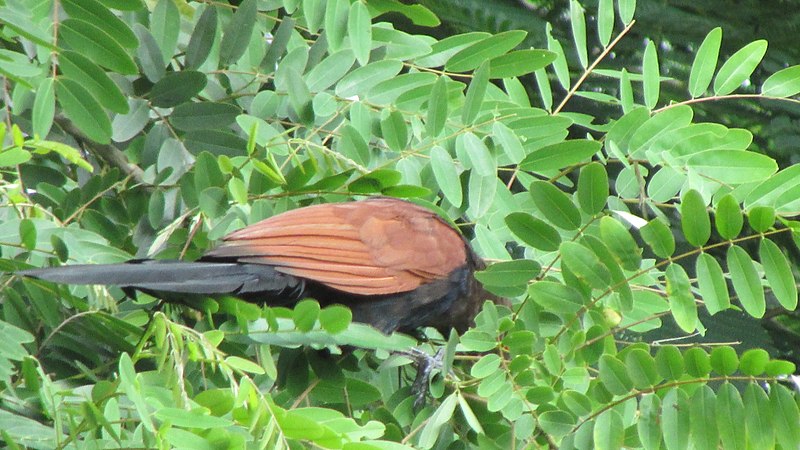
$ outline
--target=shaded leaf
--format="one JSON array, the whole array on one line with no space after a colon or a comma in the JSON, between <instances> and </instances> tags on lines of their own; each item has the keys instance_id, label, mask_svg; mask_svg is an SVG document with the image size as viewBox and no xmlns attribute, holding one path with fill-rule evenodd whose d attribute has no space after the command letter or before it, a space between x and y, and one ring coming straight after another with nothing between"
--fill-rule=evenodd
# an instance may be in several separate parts
<instances>
[{"instance_id":1,"label":"shaded leaf","mask_svg":"<svg viewBox=\"0 0 800 450\"><path fill-rule=\"evenodd\" d=\"M111 134L111 123L98 101L77 81L65 77L61 77L56 80L56 91L57 99L67 117L88 137L96 142L105 144L110 142Z\"/></svg>"},{"instance_id":2,"label":"shaded leaf","mask_svg":"<svg viewBox=\"0 0 800 450\"><path fill-rule=\"evenodd\" d=\"M572 230L576 229L580 226L581 220L580 213L569 197L556 187L549 183L542 181L534 181L531 185L529 190L535 204L545 218L557 227L567 230Z\"/></svg>"},{"instance_id":3,"label":"shaded leaf","mask_svg":"<svg viewBox=\"0 0 800 450\"><path fill-rule=\"evenodd\" d=\"M225 27L220 46L220 66L227 66L238 61L247 49L250 41L257 16L257 5L256 0L245 0L241 2L228 23Z\"/></svg>"}]
</instances>

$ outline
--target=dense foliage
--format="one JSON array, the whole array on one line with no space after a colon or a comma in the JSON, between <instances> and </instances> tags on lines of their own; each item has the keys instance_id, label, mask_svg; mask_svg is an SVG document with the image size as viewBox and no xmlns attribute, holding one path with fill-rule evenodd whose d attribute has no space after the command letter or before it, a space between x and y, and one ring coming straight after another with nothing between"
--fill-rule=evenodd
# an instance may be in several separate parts
<instances>
[{"instance_id":1,"label":"dense foliage","mask_svg":"<svg viewBox=\"0 0 800 450\"><path fill-rule=\"evenodd\" d=\"M430 8L387 0L245 0L238 5L174 0L6 0L0 10L0 71L4 84L0 133L0 268L6 271L0 293L0 442L16 448L340 448L352 450L419 448L688 448L798 448L800 415L796 392L782 384L796 367L763 351L691 339L714 327L714 314L736 309L753 318L798 305L794 269L784 254L798 228L790 218L800 211L800 166L779 167L771 156L752 150L753 132L694 114L708 102L772 100L775 105L793 105L800 90L800 66L785 67L754 86L751 77L765 56L768 42L756 39L722 59L723 29L707 29L684 79L666 77L661 70L671 64L651 40L643 44L642 60L627 68L607 62L617 47L641 45L625 39L635 23L635 0L600 0L588 11L571 1L566 30L550 28L535 39L547 49L526 48L526 31L468 32L438 39L382 22L388 11L423 29L440 23ZM59 286L12 275L14 269L61 264L116 262L138 257L195 259L229 231L297 206L380 194L414 199L453 220L492 266L478 276L490 290L513 299L513 309L486 303L473 328L461 336L426 330L424 343L400 334L388 336L350 320L348 310L305 300L292 309L249 304L234 298L209 299L187 307L161 303L144 293L131 298L117 288ZM411 387L416 372L407 353L415 346L431 355L443 350L443 364L430 377L430 398L416 410ZM641 335L670 323L678 326L671 339L650 343Z\"/></svg>"}]
</instances>

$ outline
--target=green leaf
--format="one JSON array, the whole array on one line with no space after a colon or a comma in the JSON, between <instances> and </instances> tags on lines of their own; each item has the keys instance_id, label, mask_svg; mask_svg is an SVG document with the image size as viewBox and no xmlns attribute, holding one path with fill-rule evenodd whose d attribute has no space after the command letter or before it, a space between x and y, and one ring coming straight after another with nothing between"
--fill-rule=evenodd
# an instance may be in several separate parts
<instances>
[{"instance_id":1,"label":"green leaf","mask_svg":"<svg viewBox=\"0 0 800 450\"><path fill-rule=\"evenodd\" d=\"M380 60L356 69L344 76L336 85L335 89L336 95L346 98L356 95L362 95L367 92L375 85L382 82L393 79L403 68L402 62L397 60Z\"/></svg>"},{"instance_id":2,"label":"green leaf","mask_svg":"<svg viewBox=\"0 0 800 450\"><path fill-rule=\"evenodd\" d=\"M23 247L29 250L33 250L36 248L37 240L37 231L35 226L33 222L29 219L25 218L19 222L19 230L20 242L22 243ZM3 352L0 352L0 357L4 357Z\"/></svg>"},{"instance_id":3,"label":"green leaf","mask_svg":"<svg viewBox=\"0 0 800 450\"><path fill-rule=\"evenodd\" d=\"M197 69L206 61L213 46L218 27L217 9L212 5L206 5L195 25L188 43L186 47L186 54L185 59L186 65L186 69Z\"/></svg>"},{"instance_id":4,"label":"green leaf","mask_svg":"<svg viewBox=\"0 0 800 450\"><path fill-rule=\"evenodd\" d=\"M794 395L785 387L778 383L773 383L769 392L770 404L773 411L773 420L776 439L782 448L788 449L800 447L800 427L797 427L797 423L800 422L800 412Z\"/></svg>"},{"instance_id":5,"label":"green leaf","mask_svg":"<svg viewBox=\"0 0 800 450\"><path fill-rule=\"evenodd\" d=\"M364 189L365 192L378 192L389 187L397 185L400 181L402 177L401 173L397 171L389 169L377 169L356 179L350 184L349 189L354 192L359 192L359 189ZM378 189L375 191L370 191L369 188L373 188Z\"/></svg>"},{"instance_id":6,"label":"green leaf","mask_svg":"<svg viewBox=\"0 0 800 450\"><path fill-rule=\"evenodd\" d=\"M561 242L561 237L557 230L542 220L538 219L527 213L521 212L514 212L505 217L505 221L510 230L521 240L531 247L545 251L554 251L558 249Z\"/></svg>"},{"instance_id":7,"label":"green leaf","mask_svg":"<svg viewBox=\"0 0 800 450\"><path fill-rule=\"evenodd\" d=\"M97 26L123 46L129 48L134 48L140 44L135 35L125 22L122 21L107 8L95 0L62 0L61 5L71 18L80 19Z\"/></svg>"},{"instance_id":8,"label":"green leaf","mask_svg":"<svg viewBox=\"0 0 800 450\"><path fill-rule=\"evenodd\" d=\"M676 322L684 332L689 333L694 331L697 326L697 308L694 297L691 290L690 280L684 269L679 265L671 263L665 272L667 293L671 312Z\"/></svg>"},{"instance_id":9,"label":"green leaf","mask_svg":"<svg viewBox=\"0 0 800 450\"><path fill-rule=\"evenodd\" d=\"M404 115L398 111L393 111L380 121L380 128L384 139L388 147L393 150L399 152L405 150L408 139L408 131Z\"/></svg>"},{"instance_id":10,"label":"green leaf","mask_svg":"<svg viewBox=\"0 0 800 450\"><path fill-rule=\"evenodd\" d=\"M742 354L739 366L739 370L746 375L753 376L758 376L764 373L765 370L770 358L768 352L762 349L749 349Z\"/></svg>"},{"instance_id":11,"label":"green leaf","mask_svg":"<svg viewBox=\"0 0 800 450\"><path fill-rule=\"evenodd\" d=\"M199 93L205 88L207 81L206 75L201 72L186 70L184 71L170 73L157 82L152 88L150 94L151 103L155 106L164 108L173 107L188 101Z\"/></svg>"},{"instance_id":12,"label":"green leaf","mask_svg":"<svg viewBox=\"0 0 800 450\"><path fill-rule=\"evenodd\" d=\"M480 176L488 177L492 177L496 176L497 168L497 163L493 155L483 141L471 132L467 132L458 136L456 140L456 149L459 155L467 155L468 163L468 168Z\"/></svg>"},{"instance_id":13,"label":"green leaf","mask_svg":"<svg viewBox=\"0 0 800 450\"><path fill-rule=\"evenodd\" d=\"M350 309L346 307L338 305L332 305L326 307L319 312L319 321L323 329L332 334L340 333L347 329L352 320L352 313Z\"/></svg>"},{"instance_id":14,"label":"green leaf","mask_svg":"<svg viewBox=\"0 0 800 450\"><path fill-rule=\"evenodd\" d=\"M402 94L411 90L425 86L431 85L436 82L437 77L434 73L405 73L384 81L378 83L368 91L366 97L368 101L377 104L388 104L393 102Z\"/></svg>"},{"instance_id":15,"label":"green leaf","mask_svg":"<svg viewBox=\"0 0 800 450\"><path fill-rule=\"evenodd\" d=\"M798 299L797 285L789 262L787 258L777 245L769 239L765 238L761 240L759 248L759 257L769 285L778 301L786 310L793 311L797 307Z\"/></svg>"},{"instance_id":16,"label":"green leaf","mask_svg":"<svg viewBox=\"0 0 800 450\"><path fill-rule=\"evenodd\" d=\"M381 14L392 11L399 13L411 20L414 25L425 27L438 27L441 23L435 13L423 5L419 4L405 4L395 0L369 0L370 7L376 9Z\"/></svg>"},{"instance_id":17,"label":"green leaf","mask_svg":"<svg viewBox=\"0 0 800 450\"><path fill-rule=\"evenodd\" d=\"M428 108L426 120L426 130L429 136L434 137L438 137L444 128L448 115L447 80L444 76L440 76L431 90L428 102Z\"/></svg>"},{"instance_id":18,"label":"green leaf","mask_svg":"<svg viewBox=\"0 0 800 450\"><path fill-rule=\"evenodd\" d=\"M662 406L662 429L664 442L668 450L680 450L689 448L690 414L691 407L688 396L685 391L677 387L673 387L664 396Z\"/></svg>"},{"instance_id":19,"label":"green leaf","mask_svg":"<svg viewBox=\"0 0 800 450\"><path fill-rule=\"evenodd\" d=\"M720 68L714 81L714 93L717 95L728 95L742 85L750 76L761 61L766 52L768 44L766 40L757 40L746 45L731 56Z\"/></svg>"},{"instance_id":20,"label":"green leaf","mask_svg":"<svg viewBox=\"0 0 800 450\"><path fill-rule=\"evenodd\" d=\"M165 197L162 190L156 190L150 197L148 203L148 211L147 216L148 222L153 229L159 229L164 217L165 209Z\"/></svg>"},{"instance_id":21,"label":"green leaf","mask_svg":"<svg viewBox=\"0 0 800 450\"><path fill-rule=\"evenodd\" d=\"M332 86L344 76L350 70L356 58L350 49L344 49L330 55L318 64L305 76L305 80L311 92L320 92Z\"/></svg>"},{"instance_id":22,"label":"green leaf","mask_svg":"<svg viewBox=\"0 0 800 450\"><path fill-rule=\"evenodd\" d=\"M647 43L643 57L643 88L645 104L648 109L654 109L659 100L660 82L660 73L657 53L656 51L655 44L652 40Z\"/></svg>"},{"instance_id":23,"label":"green leaf","mask_svg":"<svg viewBox=\"0 0 800 450\"><path fill-rule=\"evenodd\" d=\"M158 0L154 8L150 18L150 31L152 35L157 43L157 47L161 49L162 63L165 64L169 62L175 51L180 31L180 12L176 4L173 0Z\"/></svg>"},{"instance_id":24,"label":"green leaf","mask_svg":"<svg viewBox=\"0 0 800 450\"><path fill-rule=\"evenodd\" d=\"M688 374L694 377L703 378L708 377L711 370L710 358L703 348L695 347L692 348L688 349L684 355L686 370Z\"/></svg>"},{"instance_id":25,"label":"green leaf","mask_svg":"<svg viewBox=\"0 0 800 450\"><path fill-rule=\"evenodd\" d=\"M591 286L596 289L604 289L608 288L612 277L606 267L602 264L597 256L591 250L580 244L568 241L561 243L559 250L564 264L579 278L585 281Z\"/></svg>"},{"instance_id":26,"label":"green leaf","mask_svg":"<svg viewBox=\"0 0 800 450\"><path fill-rule=\"evenodd\" d=\"M296 21L292 18L288 16L284 16L281 22L273 33L273 38L262 60L259 65L262 71L268 74L274 72L277 64L280 59L286 52L288 43L295 31L295 27ZM312 19L312 16L325 9L323 8L318 8L314 11L306 11L306 18L309 23Z\"/></svg>"},{"instance_id":27,"label":"green leaf","mask_svg":"<svg viewBox=\"0 0 800 450\"><path fill-rule=\"evenodd\" d=\"M42 139L46 138L52 126L55 112L55 102L54 79L49 77L43 79L39 84L36 90L36 95L31 115L34 135Z\"/></svg>"},{"instance_id":28,"label":"green leaf","mask_svg":"<svg viewBox=\"0 0 800 450\"><path fill-rule=\"evenodd\" d=\"M112 131L110 121L97 100L77 81L65 77L56 78L56 93L57 99L67 117L90 139L102 144L109 144Z\"/></svg>"},{"instance_id":29,"label":"green leaf","mask_svg":"<svg viewBox=\"0 0 800 450\"><path fill-rule=\"evenodd\" d=\"M539 415L539 425L544 432L556 438L562 437L568 434L573 428L575 424L575 418L570 414L564 411L558 410L548 410Z\"/></svg>"},{"instance_id":30,"label":"green leaf","mask_svg":"<svg viewBox=\"0 0 800 450\"><path fill-rule=\"evenodd\" d=\"M94 61L98 64L123 75L134 75L138 73L138 69L132 58L114 38L96 25L79 19L70 18L62 22L59 27L59 37L65 41L72 49L79 50L81 54Z\"/></svg>"},{"instance_id":31,"label":"green leaf","mask_svg":"<svg viewBox=\"0 0 800 450\"><path fill-rule=\"evenodd\" d=\"M222 217L225 213L228 207L227 196L225 190L219 187L214 186L207 188L200 193L199 200L199 205L202 212L207 217L212 219Z\"/></svg>"},{"instance_id":32,"label":"green leaf","mask_svg":"<svg viewBox=\"0 0 800 450\"><path fill-rule=\"evenodd\" d=\"M760 318L764 315L766 306L764 293L757 270L754 263L746 251L737 245L733 245L728 249L727 256L727 263L734 289L737 294L742 305L747 313L756 318Z\"/></svg>"},{"instance_id":33,"label":"green leaf","mask_svg":"<svg viewBox=\"0 0 800 450\"><path fill-rule=\"evenodd\" d=\"M360 1L356 1L350 5L350 9L348 17L348 34L352 50L361 66L368 64L372 45L372 37L371 16L365 4Z\"/></svg>"},{"instance_id":34,"label":"green leaf","mask_svg":"<svg viewBox=\"0 0 800 450\"><path fill-rule=\"evenodd\" d=\"M581 293L576 289L561 283L546 281L540 281L530 285L528 289L528 297L545 309L550 312L567 316L573 315L579 311L584 304L585 299Z\"/></svg>"},{"instance_id":35,"label":"green leaf","mask_svg":"<svg viewBox=\"0 0 800 450\"><path fill-rule=\"evenodd\" d=\"M763 387L756 383L752 382L747 384L744 394L744 407L747 412L745 419L747 429L753 431L758 430L758 432L748 432L747 435L751 448L770 449L775 448L775 437L773 413L769 398Z\"/></svg>"},{"instance_id":36,"label":"green leaf","mask_svg":"<svg viewBox=\"0 0 800 450\"><path fill-rule=\"evenodd\" d=\"M525 158L526 153L519 138L510 128L501 122L497 121L492 126L492 137L495 144L501 147L506 155L513 164L517 164Z\"/></svg>"},{"instance_id":37,"label":"green leaf","mask_svg":"<svg viewBox=\"0 0 800 450\"><path fill-rule=\"evenodd\" d=\"M489 286L504 286L525 285L540 273L541 267L538 263L532 260L524 259L500 262L492 264L482 271L475 272L475 278L483 284Z\"/></svg>"},{"instance_id":38,"label":"green leaf","mask_svg":"<svg viewBox=\"0 0 800 450\"><path fill-rule=\"evenodd\" d=\"M500 78L518 77L535 72L537 70L545 67L556 60L556 54L549 51L536 49L516 50L489 60L489 77L493 79Z\"/></svg>"},{"instance_id":39,"label":"green leaf","mask_svg":"<svg viewBox=\"0 0 800 450\"><path fill-rule=\"evenodd\" d=\"M690 95L694 98L702 96L708 88L714 75L718 59L722 36L722 28L716 27L708 33L698 49L691 67L688 86Z\"/></svg>"},{"instance_id":40,"label":"green leaf","mask_svg":"<svg viewBox=\"0 0 800 450\"><path fill-rule=\"evenodd\" d=\"M593 215L600 213L605 208L609 193L609 186L608 177L605 168L601 163L593 162L581 168L578 181L577 196L581 208L586 214Z\"/></svg>"},{"instance_id":41,"label":"green leaf","mask_svg":"<svg viewBox=\"0 0 800 450\"><path fill-rule=\"evenodd\" d=\"M256 0L244 0L239 5L224 30L219 50L221 66L227 66L236 62L246 51L252 35L257 16L257 5Z\"/></svg>"},{"instance_id":42,"label":"green leaf","mask_svg":"<svg viewBox=\"0 0 800 450\"><path fill-rule=\"evenodd\" d=\"M470 370L470 376L477 378L484 378L495 373L499 369L501 361L500 357L495 354L489 354L484 356L473 365Z\"/></svg>"},{"instance_id":43,"label":"green leaf","mask_svg":"<svg viewBox=\"0 0 800 450\"><path fill-rule=\"evenodd\" d=\"M0 8L0 21L4 26L27 39L50 50L55 50L52 40L52 36L47 33L44 28L33 23L30 17L12 8Z\"/></svg>"},{"instance_id":44,"label":"green leaf","mask_svg":"<svg viewBox=\"0 0 800 450\"><path fill-rule=\"evenodd\" d=\"M332 52L338 51L342 45L344 38L347 33L348 25L348 17L350 9L350 0L331 0L327 2L325 10L325 31L327 38L329 50Z\"/></svg>"},{"instance_id":45,"label":"green leaf","mask_svg":"<svg viewBox=\"0 0 800 450\"><path fill-rule=\"evenodd\" d=\"M726 282L721 267L715 258L706 253L701 253L696 262L696 270L700 294L709 314L713 315L730 307L730 300Z\"/></svg>"},{"instance_id":46,"label":"green leaf","mask_svg":"<svg viewBox=\"0 0 800 450\"><path fill-rule=\"evenodd\" d=\"M179 130L188 131L207 129L224 128L235 122L237 117L242 111L235 105L226 103L204 102L188 102L177 106L169 117L170 123Z\"/></svg>"},{"instance_id":47,"label":"green leaf","mask_svg":"<svg viewBox=\"0 0 800 450\"><path fill-rule=\"evenodd\" d=\"M598 37L602 46L607 47L610 42L613 31L615 18L614 8L614 4L613 0L599 0L597 11L597 19Z\"/></svg>"},{"instance_id":48,"label":"green leaf","mask_svg":"<svg viewBox=\"0 0 800 450\"><path fill-rule=\"evenodd\" d=\"M697 191L692 189L686 192L683 197L680 210L681 214L681 224L684 235L690 244L697 247L703 247L710 237L711 229L709 214L701 194Z\"/></svg>"},{"instance_id":49,"label":"green leaf","mask_svg":"<svg viewBox=\"0 0 800 450\"><path fill-rule=\"evenodd\" d=\"M305 122L309 122L313 119L312 96L309 88L305 81L298 71L293 67L289 66L284 70L287 77L287 87L290 103L294 111L301 120Z\"/></svg>"},{"instance_id":50,"label":"green leaf","mask_svg":"<svg viewBox=\"0 0 800 450\"><path fill-rule=\"evenodd\" d=\"M198 130L185 134L184 143L189 152L196 155L204 151L208 151L215 155L240 156L246 155L247 141L235 134L226 131L216 130Z\"/></svg>"},{"instance_id":51,"label":"green leaf","mask_svg":"<svg viewBox=\"0 0 800 450\"><path fill-rule=\"evenodd\" d=\"M602 450L617 450L623 448L626 433L622 417L619 412L613 409L608 409L600 414L597 418L594 425L592 438L594 444L594 448Z\"/></svg>"},{"instance_id":52,"label":"green leaf","mask_svg":"<svg viewBox=\"0 0 800 450\"><path fill-rule=\"evenodd\" d=\"M13 147L7 150L0 151L0 167L10 167L25 163L30 160L32 156L30 152L20 147Z\"/></svg>"},{"instance_id":53,"label":"green leaf","mask_svg":"<svg viewBox=\"0 0 800 450\"><path fill-rule=\"evenodd\" d=\"M163 54L159 45L155 38L147 28L140 24L134 24L134 29L141 43L137 50L137 56L143 72L147 79L155 83L165 76L166 72L166 66Z\"/></svg>"},{"instance_id":54,"label":"green leaf","mask_svg":"<svg viewBox=\"0 0 800 450\"><path fill-rule=\"evenodd\" d=\"M636 425L639 438L645 449L659 449L661 445L661 438L662 434L660 429L661 421L661 401L659 396L655 394L642 395L639 405L639 419Z\"/></svg>"},{"instance_id":55,"label":"green leaf","mask_svg":"<svg viewBox=\"0 0 800 450\"><path fill-rule=\"evenodd\" d=\"M487 38L491 34L484 32L468 32L447 37L432 44L430 53L416 60L415 63L424 67L437 67L442 66L456 53L470 45Z\"/></svg>"},{"instance_id":56,"label":"green leaf","mask_svg":"<svg viewBox=\"0 0 800 450\"><path fill-rule=\"evenodd\" d=\"M588 58L586 32L586 25L583 7L577 0L570 0L570 22L573 39L581 67L586 68L588 65Z\"/></svg>"},{"instance_id":57,"label":"green leaf","mask_svg":"<svg viewBox=\"0 0 800 450\"><path fill-rule=\"evenodd\" d=\"M476 69L484 62L504 54L518 45L526 36L527 32L520 30L511 30L499 33L468 46L457 53L450 58L445 65L445 70L453 72L464 72Z\"/></svg>"},{"instance_id":58,"label":"green leaf","mask_svg":"<svg viewBox=\"0 0 800 450\"><path fill-rule=\"evenodd\" d=\"M642 238L656 255L662 258L669 258L675 251L675 241L671 229L659 219L657 218L652 220L646 225L640 229Z\"/></svg>"},{"instance_id":59,"label":"green leaf","mask_svg":"<svg viewBox=\"0 0 800 450\"><path fill-rule=\"evenodd\" d=\"M744 406L738 390L730 382L724 382L718 391L715 408L718 428L721 440L722 448L734 450L745 450L747 441L746 437L745 416Z\"/></svg>"},{"instance_id":60,"label":"green leaf","mask_svg":"<svg viewBox=\"0 0 800 450\"><path fill-rule=\"evenodd\" d=\"M494 175L490 176L481 176L474 171L469 174L469 178L467 190L468 196L468 214L472 217L481 217L486 214L492 206L497 192L498 179Z\"/></svg>"},{"instance_id":61,"label":"green leaf","mask_svg":"<svg viewBox=\"0 0 800 450\"><path fill-rule=\"evenodd\" d=\"M690 420L690 433L697 449L717 449L719 444L719 434L716 422L715 402L716 398L712 389L707 384L701 384L691 397L691 407L689 412Z\"/></svg>"},{"instance_id":62,"label":"green leaf","mask_svg":"<svg viewBox=\"0 0 800 450\"><path fill-rule=\"evenodd\" d=\"M44 154L50 152L56 153L71 163L75 164L89 172L93 172L93 166L84 159L82 152L75 148L60 142L52 141L37 141L30 144L36 152Z\"/></svg>"},{"instance_id":63,"label":"green leaf","mask_svg":"<svg viewBox=\"0 0 800 450\"><path fill-rule=\"evenodd\" d=\"M625 270L634 271L639 269L641 265L641 250L625 226L618 221L611 217L607 216L600 219L600 235L603 241L608 247Z\"/></svg>"},{"instance_id":64,"label":"green leaf","mask_svg":"<svg viewBox=\"0 0 800 450\"><path fill-rule=\"evenodd\" d=\"M303 300L296 304L294 308L292 317L295 324L299 330L307 332L311 330L314 326L320 313L320 305L314 300Z\"/></svg>"},{"instance_id":65,"label":"green leaf","mask_svg":"<svg viewBox=\"0 0 800 450\"><path fill-rule=\"evenodd\" d=\"M462 121L466 124L472 124L480 111L489 83L489 65L485 62L474 72L473 77L467 89L465 102L462 112Z\"/></svg>"},{"instance_id":66,"label":"green leaf","mask_svg":"<svg viewBox=\"0 0 800 450\"><path fill-rule=\"evenodd\" d=\"M641 348L633 348L625 354L625 366L635 388L642 390L648 389L660 381L660 379L655 365L655 361L648 351Z\"/></svg>"},{"instance_id":67,"label":"green leaf","mask_svg":"<svg viewBox=\"0 0 800 450\"><path fill-rule=\"evenodd\" d=\"M457 401L457 393L454 392L445 398L432 415L425 426L420 433L419 442L420 447L425 448L431 448L438 438L440 430L445 423L449 422L453 415Z\"/></svg>"},{"instance_id":68,"label":"green leaf","mask_svg":"<svg viewBox=\"0 0 800 450\"><path fill-rule=\"evenodd\" d=\"M209 428L226 427L233 425L230 420L218 417L208 415L207 412L201 409L197 409L190 411L180 408L163 407L155 411L154 416L161 421L167 421L174 426L179 427L201 428L205 429ZM246 361L239 357L238 360ZM251 365L255 363L247 361ZM231 359L236 357L228 357Z\"/></svg>"},{"instance_id":69,"label":"green leaf","mask_svg":"<svg viewBox=\"0 0 800 450\"><path fill-rule=\"evenodd\" d=\"M630 392L633 388L633 383L628 374L625 364L612 355L605 354L600 357L599 364L599 372L600 380L609 392L615 395L624 395Z\"/></svg>"},{"instance_id":70,"label":"green leaf","mask_svg":"<svg viewBox=\"0 0 800 450\"><path fill-rule=\"evenodd\" d=\"M619 14L622 21L625 25L630 24L633 20L636 4L636 0L618 0L618 4Z\"/></svg>"},{"instance_id":71,"label":"green leaf","mask_svg":"<svg viewBox=\"0 0 800 450\"><path fill-rule=\"evenodd\" d=\"M710 150L697 153L688 158L686 162L687 167L695 170L702 175L720 183L733 184L738 184L763 181L777 172L778 166L774 159L766 155L750 151L730 150L719 149L721 150Z\"/></svg>"},{"instance_id":72,"label":"green leaf","mask_svg":"<svg viewBox=\"0 0 800 450\"><path fill-rule=\"evenodd\" d=\"M90 59L76 52L68 51L62 51L59 55L59 67L64 75L78 82L104 106L111 110L120 114L126 114L129 110L127 99L122 93L120 89L103 70Z\"/></svg>"},{"instance_id":73,"label":"green leaf","mask_svg":"<svg viewBox=\"0 0 800 450\"><path fill-rule=\"evenodd\" d=\"M575 230L580 226L581 222L580 213L569 197L556 187L551 184L544 181L534 181L531 185L529 190L535 204L544 217L555 226L567 230Z\"/></svg>"},{"instance_id":74,"label":"green leaf","mask_svg":"<svg viewBox=\"0 0 800 450\"><path fill-rule=\"evenodd\" d=\"M775 211L773 208L766 206L756 206L749 211L748 216L748 221L751 227L757 232L762 233L774 226L775 222Z\"/></svg>"},{"instance_id":75,"label":"green leaf","mask_svg":"<svg viewBox=\"0 0 800 450\"><path fill-rule=\"evenodd\" d=\"M796 65L781 70L768 77L762 85L761 92L763 96L779 97L783 98L793 96L800 93L800 66Z\"/></svg>"},{"instance_id":76,"label":"green leaf","mask_svg":"<svg viewBox=\"0 0 800 450\"><path fill-rule=\"evenodd\" d=\"M448 202L457 207L461 206L463 199L462 187L458 170L453 160L448 152L440 146L435 146L431 149L430 156L430 164L435 178L438 185Z\"/></svg>"},{"instance_id":77,"label":"green leaf","mask_svg":"<svg viewBox=\"0 0 800 450\"><path fill-rule=\"evenodd\" d=\"M636 128L628 132L633 131L629 141L629 152L631 156L636 157L643 155L644 151L648 150L653 143L658 141L669 135L675 130L687 126L691 123L693 115L693 110L687 105L681 105L664 110L654 115ZM638 113L630 119L634 126L638 122L639 118ZM620 145L620 150L624 149L623 145Z\"/></svg>"},{"instance_id":78,"label":"green leaf","mask_svg":"<svg viewBox=\"0 0 800 450\"><path fill-rule=\"evenodd\" d=\"M544 147L533 152L526 157L520 164L520 169L540 172L565 168L584 161L590 158L599 151L602 145L600 142L591 140L573 139Z\"/></svg>"},{"instance_id":79,"label":"green leaf","mask_svg":"<svg viewBox=\"0 0 800 450\"><path fill-rule=\"evenodd\" d=\"M632 137L641 126L649 120L649 111L643 107L639 107L628 112L617 120L612 126L607 135L607 148L618 148L621 157L627 151L629 143Z\"/></svg>"},{"instance_id":80,"label":"green leaf","mask_svg":"<svg viewBox=\"0 0 800 450\"><path fill-rule=\"evenodd\" d=\"M714 371L723 376L730 376L735 373L739 366L739 360L735 350L729 346L716 346L712 351L710 357L711 366Z\"/></svg>"},{"instance_id":81,"label":"green leaf","mask_svg":"<svg viewBox=\"0 0 800 450\"><path fill-rule=\"evenodd\" d=\"M728 194L718 201L715 219L715 225L719 234L725 239L733 239L738 236L742 229L743 225L743 216L737 200L732 195Z\"/></svg>"}]
</instances>

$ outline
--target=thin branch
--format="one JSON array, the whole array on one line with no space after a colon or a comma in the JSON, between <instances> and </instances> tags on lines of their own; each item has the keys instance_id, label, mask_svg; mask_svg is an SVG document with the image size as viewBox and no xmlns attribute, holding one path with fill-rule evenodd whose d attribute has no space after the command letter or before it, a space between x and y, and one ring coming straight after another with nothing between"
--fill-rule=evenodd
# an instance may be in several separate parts
<instances>
[{"instance_id":1,"label":"thin branch","mask_svg":"<svg viewBox=\"0 0 800 450\"><path fill-rule=\"evenodd\" d=\"M137 184L148 185L143 176L144 174L143 170L135 164L130 163L126 155L116 147L109 144L104 144L98 143L92 140L79 129L68 119L62 115L59 114L54 117L54 122L58 124L64 131L79 141L89 150L95 155L110 165L118 168L133 179Z\"/></svg>"}]
</instances>

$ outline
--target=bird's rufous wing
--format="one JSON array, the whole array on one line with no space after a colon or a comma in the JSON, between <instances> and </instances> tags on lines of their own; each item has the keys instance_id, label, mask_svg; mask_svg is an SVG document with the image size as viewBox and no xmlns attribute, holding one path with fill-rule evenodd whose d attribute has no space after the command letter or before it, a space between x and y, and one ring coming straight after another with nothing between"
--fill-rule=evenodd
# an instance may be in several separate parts
<instances>
[{"instance_id":1,"label":"bird's rufous wing","mask_svg":"<svg viewBox=\"0 0 800 450\"><path fill-rule=\"evenodd\" d=\"M227 235L220 246L210 251L205 257L233 259L242 262L267 264L284 273L312 280L337 290L360 295L382 295L410 291L423 284L447 277L452 271L466 263L467 249L458 232L429 210L404 201L386 198L379 198L357 202L317 205L290 211L256 223Z\"/></svg>"}]
</instances>

